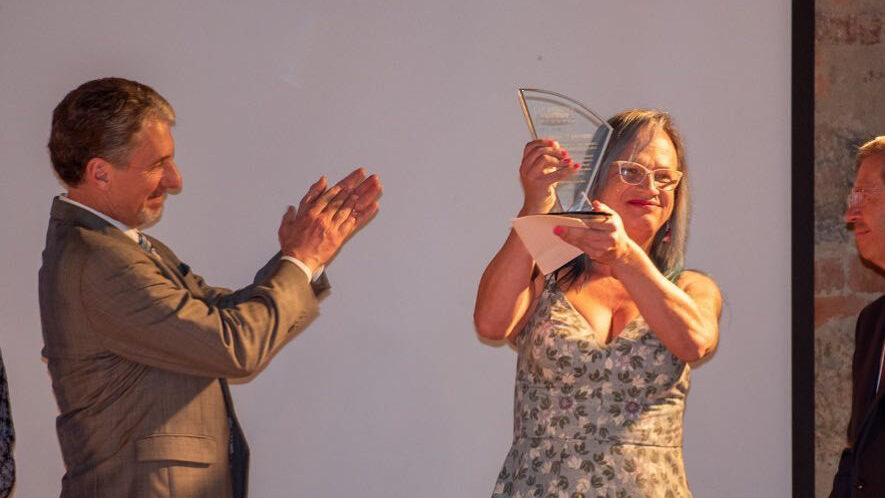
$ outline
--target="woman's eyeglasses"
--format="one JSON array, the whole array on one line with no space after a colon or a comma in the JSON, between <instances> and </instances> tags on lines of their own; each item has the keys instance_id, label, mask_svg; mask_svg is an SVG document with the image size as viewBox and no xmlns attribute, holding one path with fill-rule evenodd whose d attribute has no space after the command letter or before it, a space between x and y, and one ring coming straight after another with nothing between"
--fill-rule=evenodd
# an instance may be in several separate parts
<instances>
[{"instance_id":1,"label":"woman's eyeglasses","mask_svg":"<svg viewBox=\"0 0 885 498\"><path fill-rule=\"evenodd\" d=\"M653 182L657 189L665 191L672 191L677 187L683 175L680 171L669 169L661 169L651 170L638 163L630 161L614 161L613 164L617 169L620 179L625 183L631 185L639 185L643 183L648 175L652 175Z\"/></svg>"}]
</instances>

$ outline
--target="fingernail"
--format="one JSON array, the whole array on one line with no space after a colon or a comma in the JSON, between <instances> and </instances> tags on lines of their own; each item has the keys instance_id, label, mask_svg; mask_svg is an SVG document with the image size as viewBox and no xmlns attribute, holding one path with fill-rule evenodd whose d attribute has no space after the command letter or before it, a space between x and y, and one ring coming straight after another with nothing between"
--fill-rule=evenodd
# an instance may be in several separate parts
<instances>
[{"instance_id":1,"label":"fingernail","mask_svg":"<svg viewBox=\"0 0 885 498\"><path fill-rule=\"evenodd\" d=\"M556 235L560 235L562 234L564 230L562 226L555 226L553 230L554 234Z\"/></svg>"},{"instance_id":2,"label":"fingernail","mask_svg":"<svg viewBox=\"0 0 885 498\"><path fill-rule=\"evenodd\" d=\"M569 157L568 151L566 150L562 150L563 157Z\"/></svg>"},{"instance_id":3,"label":"fingernail","mask_svg":"<svg viewBox=\"0 0 885 498\"><path fill-rule=\"evenodd\" d=\"M580 168L580 164L576 162L572 164L574 169L578 169Z\"/></svg>"},{"instance_id":4,"label":"fingernail","mask_svg":"<svg viewBox=\"0 0 885 498\"><path fill-rule=\"evenodd\" d=\"M572 164L572 160L568 158L563 158L562 161L565 164L571 166Z\"/></svg>"}]
</instances>

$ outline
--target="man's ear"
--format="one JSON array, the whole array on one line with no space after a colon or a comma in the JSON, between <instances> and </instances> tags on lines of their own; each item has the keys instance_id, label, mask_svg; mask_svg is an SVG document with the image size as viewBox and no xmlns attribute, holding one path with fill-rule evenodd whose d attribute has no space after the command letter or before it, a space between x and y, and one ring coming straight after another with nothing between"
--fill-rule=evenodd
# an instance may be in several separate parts
<instances>
[{"instance_id":1,"label":"man's ear","mask_svg":"<svg viewBox=\"0 0 885 498\"><path fill-rule=\"evenodd\" d=\"M105 191L109 188L112 165L104 159L95 157L89 160L86 165L83 178L83 182L88 184L99 190Z\"/></svg>"}]
</instances>

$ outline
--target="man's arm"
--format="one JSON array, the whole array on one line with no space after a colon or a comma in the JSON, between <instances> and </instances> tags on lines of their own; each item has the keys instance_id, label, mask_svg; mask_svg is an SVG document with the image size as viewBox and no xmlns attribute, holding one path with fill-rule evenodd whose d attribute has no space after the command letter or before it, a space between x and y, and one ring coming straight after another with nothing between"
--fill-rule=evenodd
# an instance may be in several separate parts
<instances>
[{"instance_id":1,"label":"man's arm","mask_svg":"<svg viewBox=\"0 0 885 498\"><path fill-rule=\"evenodd\" d=\"M156 247L160 248L162 257L177 267L179 272L185 280L190 279L193 285L198 288L203 300L210 304L217 304L221 306L236 302L239 294L250 291L249 287L234 291L228 288L212 286L206 283L202 276L192 271L190 267L182 262L166 247L156 239L152 239ZM257 285L267 280L276 270L278 264L290 264L283 258L281 252L277 252L265 265L256 272L252 285ZM324 270L319 276L313 274L310 284L316 296L322 300L325 291L332 287ZM303 271L303 267L296 265Z\"/></svg>"},{"instance_id":2,"label":"man's arm","mask_svg":"<svg viewBox=\"0 0 885 498\"><path fill-rule=\"evenodd\" d=\"M278 252L256 273L253 283L258 283L265 280L276 268L277 264L291 264L282 258L282 252ZM321 299L324 297L324 293L331 288L327 274L324 269L320 275L313 275L310 284L316 296Z\"/></svg>"},{"instance_id":3,"label":"man's arm","mask_svg":"<svg viewBox=\"0 0 885 498\"><path fill-rule=\"evenodd\" d=\"M108 349L128 359L160 368L190 374L217 377L240 377L247 376L260 369L285 342L289 335L304 328L318 313L317 301L304 273L293 264L278 265L265 281L226 295L212 303L199 299L162 273L161 269L146 255L127 253L125 246L91 253L85 259L80 279L82 306L91 325Z\"/></svg>"},{"instance_id":4,"label":"man's arm","mask_svg":"<svg viewBox=\"0 0 885 498\"><path fill-rule=\"evenodd\" d=\"M275 259L265 268L266 277L260 271L256 283L234 292L208 286L199 278L195 285L212 297L197 296L170 277L147 254L129 246L89 246L82 261L80 282L82 305L91 326L109 349L133 361L184 373L217 377L246 377L261 368L286 341L291 334L304 328L318 312L317 300L307 274L297 265ZM302 200L297 211L291 206L284 216L278 232L282 254L302 260L313 271L326 264L349 238L373 217L378 208L381 185L376 175L368 178L359 168L327 191L325 177L314 184Z\"/></svg>"}]
</instances>

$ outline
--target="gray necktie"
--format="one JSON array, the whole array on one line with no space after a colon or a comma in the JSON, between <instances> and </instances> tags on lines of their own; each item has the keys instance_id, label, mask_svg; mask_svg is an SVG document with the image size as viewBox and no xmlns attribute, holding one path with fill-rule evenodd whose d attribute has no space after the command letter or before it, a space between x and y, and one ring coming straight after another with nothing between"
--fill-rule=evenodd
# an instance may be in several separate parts
<instances>
[{"instance_id":1,"label":"gray necktie","mask_svg":"<svg viewBox=\"0 0 885 498\"><path fill-rule=\"evenodd\" d=\"M146 252L150 253L152 250L152 244L144 234L138 231L138 243Z\"/></svg>"}]
</instances>

